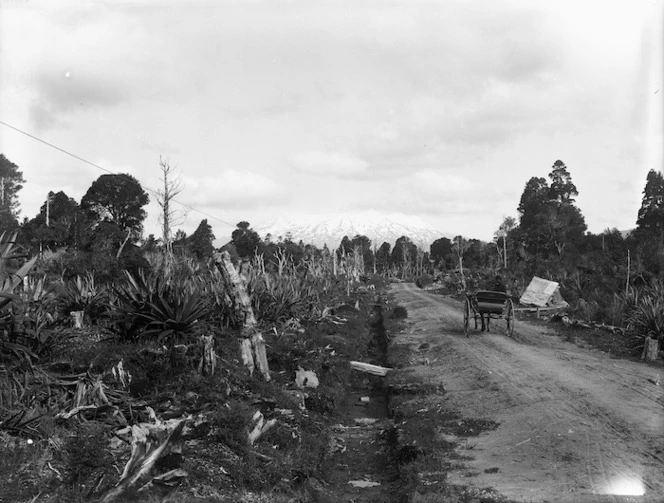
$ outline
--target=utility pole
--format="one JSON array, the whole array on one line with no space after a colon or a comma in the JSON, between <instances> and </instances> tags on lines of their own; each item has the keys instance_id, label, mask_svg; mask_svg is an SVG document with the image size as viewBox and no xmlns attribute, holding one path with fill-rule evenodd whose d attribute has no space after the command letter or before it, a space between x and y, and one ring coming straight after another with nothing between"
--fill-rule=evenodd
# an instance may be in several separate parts
<instances>
[{"instance_id":1,"label":"utility pole","mask_svg":"<svg viewBox=\"0 0 664 503\"><path fill-rule=\"evenodd\" d=\"M631 262L630 251L628 248L627 255L627 277L626 281L625 294L628 295L629 293L629 286L630 268Z\"/></svg>"},{"instance_id":2,"label":"utility pole","mask_svg":"<svg viewBox=\"0 0 664 503\"><path fill-rule=\"evenodd\" d=\"M47 196L46 205L46 226L49 227L50 225L50 193L51 195L50 191Z\"/></svg>"}]
</instances>

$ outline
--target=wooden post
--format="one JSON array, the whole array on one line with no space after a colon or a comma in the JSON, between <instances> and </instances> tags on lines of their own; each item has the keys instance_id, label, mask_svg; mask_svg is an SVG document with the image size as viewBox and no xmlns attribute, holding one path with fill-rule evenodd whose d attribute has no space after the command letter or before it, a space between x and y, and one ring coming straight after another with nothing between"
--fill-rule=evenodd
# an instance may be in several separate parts
<instances>
[{"instance_id":1,"label":"wooden post","mask_svg":"<svg viewBox=\"0 0 664 503\"><path fill-rule=\"evenodd\" d=\"M215 256L215 260L219 265L230 283L231 292L236 303L240 308L244 316L244 321L242 331L243 340L241 344L242 357L244 363L248 368L251 375L256 364L264 377L269 382L270 377L265 345L264 339L261 332L257 330L257 321L255 317L249 296L243 283L231 260L230 255L226 250Z\"/></svg>"}]
</instances>

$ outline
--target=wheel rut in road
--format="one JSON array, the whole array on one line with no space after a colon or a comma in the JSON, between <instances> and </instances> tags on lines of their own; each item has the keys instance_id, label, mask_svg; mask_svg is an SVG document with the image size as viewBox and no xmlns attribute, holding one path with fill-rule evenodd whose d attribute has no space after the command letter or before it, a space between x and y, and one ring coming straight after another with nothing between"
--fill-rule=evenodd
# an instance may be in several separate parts
<instances>
[{"instance_id":1,"label":"wheel rut in road","mask_svg":"<svg viewBox=\"0 0 664 503\"><path fill-rule=\"evenodd\" d=\"M457 471L452 470L447 477L448 483L478 487L492 487L514 501L567 501L571 502L638 501L664 501L664 393L648 379L664 381L663 367L610 358L607 354L578 347L555 336L552 330L520 320L517 314L514 338L505 337L503 322L492 324L492 333L470 331L468 339L463 334L463 303L422 291L410 283L393 284L393 300L408 309L406 329L393 338L392 344L407 347L412 354L406 366L398 371L445 388L446 393L430 399L468 418L484 418L498 421L499 427L476 438L469 449L459 448L459 454L474 458Z\"/></svg>"}]
</instances>

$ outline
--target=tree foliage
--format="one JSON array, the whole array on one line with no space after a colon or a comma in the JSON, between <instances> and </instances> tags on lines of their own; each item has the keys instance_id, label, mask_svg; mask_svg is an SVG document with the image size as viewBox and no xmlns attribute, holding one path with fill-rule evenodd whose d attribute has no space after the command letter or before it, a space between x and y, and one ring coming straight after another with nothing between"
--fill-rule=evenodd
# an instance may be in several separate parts
<instances>
[{"instance_id":1,"label":"tree foliage","mask_svg":"<svg viewBox=\"0 0 664 503\"><path fill-rule=\"evenodd\" d=\"M564 204L573 204L577 195L578 197L578 192L576 187L573 182L565 164L560 160L556 160L552 167L552 171L548 175L551 181L551 184L549 188L549 199Z\"/></svg>"},{"instance_id":2,"label":"tree foliage","mask_svg":"<svg viewBox=\"0 0 664 503\"><path fill-rule=\"evenodd\" d=\"M437 265L444 266L449 269L452 265L449 259L452 252L452 242L449 238L441 237L433 242L430 246L430 257L434 260Z\"/></svg>"},{"instance_id":3,"label":"tree foliage","mask_svg":"<svg viewBox=\"0 0 664 503\"><path fill-rule=\"evenodd\" d=\"M417 256L417 247L408 236L401 236L395 243L391 256L391 264L400 269L403 277L407 277L412 274L416 264Z\"/></svg>"},{"instance_id":4,"label":"tree foliage","mask_svg":"<svg viewBox=\"0 0 664 503\"><path fill-rule=\"evenodd\" d=\"M391 253L391 243L383 242L376 252L376 257L377 271L382 274L385 274L389 270Z\"/></svg>"},{"instance_id":5,"label":"tree foliage","mask_svg":"<svg viewBox=\"0 0 664 503\"><path fill-rule=\"evenodd\" d=\"M260 237L257 232L252 229L249 223L250 222L242 221L236 225L237 228L231 233L232 242L235 246L237 252L240 257L252 257L257 249L258 249L261 242Z\"/></svg>"},{"instance_id":6,"label":"tree foliage","mask_svg":"<svg viewBox=\"0 0 664 503\"><path fill-rule=\"evenodd\" d=\"M78 247L84 239L85 229L85 217L80 210L78 203L62 191L55 193L50 191L38 214L30 220L25 220L22 226L23 238L36 250L46 248L54 250L63 247Z\"/></svg>"},{"instance_id":7,"label":"tree foliage","mask_svg":"<svg viewBox=\"0 0 664 503\"><path fill-rule=\"evenodd\" d=\"M142 223L146 216L146 211L142 208L149 203L149 197L135 178L128 174L109 174L101 176L93 182L81 201L81 208L86 211L95 223L104 222L114 223L124 232L130 231L138 237L142 229Z\"/></svg>"},{"instance_id":8,"label":"tree foliage","mask_svg":"<svg viewBox=\"0 0 664 503\"><path fill-rule=\"evenodd\" d=\"M566 247L575 247L583 236L587 228L584 217L574 203L575 198L578 192L564 163L558 159L554 164L550 174L551 186L547 183L546 179L539 177L533 177L526 183L518 208L520 219L518 231L515 236L534 260L544 259L551 255L561 256Z\"/></svg>"},{"instance_id":9,"label":"tree foliage","mask_svg":"<svg viewBox=\"0 0 664 503\"><path fill-rule=\"evenodd\" d=\"M18 166L5 157L4 154L0 154L0 224L4 229L18 227L18 222L19 210L18 193L22 188L25 182L23 175Z\"/></svg>"},{"instance_id":10,"label":"tree foliage","mask_svg":"<svg viewBox=\"0 0 664 503\"><path fill-rule=\"evenodd\" d=\"M197 259L202 260L212 257L214 250L213 242L215 237L212 231L212 228L208 223L207 219L203 219L200 223L196 230L194 232L188 239L188 249Z\"/></svg>"},{"instance_id":11,"label":"tree foliage","mask_svg":"<svg viewBox=\"0 0 664 503\"><path fill-rule=\"evenodd\" d=\"M658 236L661 240L664 229L664 176L659 172L652 170L647 175L646 184L643 191L643 199L637 217L637 227L640 232Z\"/></svg>"}]
</instances>

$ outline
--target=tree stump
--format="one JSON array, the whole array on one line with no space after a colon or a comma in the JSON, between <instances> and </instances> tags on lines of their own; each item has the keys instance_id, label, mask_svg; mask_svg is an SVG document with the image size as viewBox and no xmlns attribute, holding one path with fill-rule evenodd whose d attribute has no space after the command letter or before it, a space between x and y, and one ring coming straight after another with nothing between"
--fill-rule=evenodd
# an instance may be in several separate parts
<instances>
[{"instance_id":1,"label":"tree stump","mask_svg":"<svg viewBox=\"0 0 664 503\"><path fill-rule=\"evenodd\" d=\"M644 348L641 357L642 360L649 361L653 361L657 360L658 356L659 343L658 339L654 339L649 336L645 338L644 344Z\"/></svg>"},{"instance_id":2,"label":"tree stump","mask_svg":"<svg viewBox=\"0 0 664 503\"><path fill-rule=\"evenodd\" d=\"M214 375L217 361L217 357L214 348L214 339L212 335L202 335L200 338L203 350L203 355L199 363L198 370L200 374Z\"/></svg>"},{"instance_id":3,"label":"tree stump","mask_svg":"<svg viewBox=\"0 0 664 503\"><path fill-rule=\"evenodd\" d=\"M72 319L73 325L75 329L82 329L83 327L84 311L72 311L71 310L70 315Z\"/></svg>"},{"instance_id":4,"label":"tree stump","mask_svg":"<svg viewBox=\"0 0 664 503\"><path fill-rule=\"evenodd\" d=\"M266 380L270 380L269 368L267 359L264 339L262 334L257 328L257 321L255 317L249 296L243 283L231 260L230 255L226 250L215 256L215 260L221 269L224 276L228 280L232 298L243 314L244 321L242 331L243 340L241 343L241 349L243 362L248 368L251 375L256 364Z\"/></svg>"}]
</instances>

